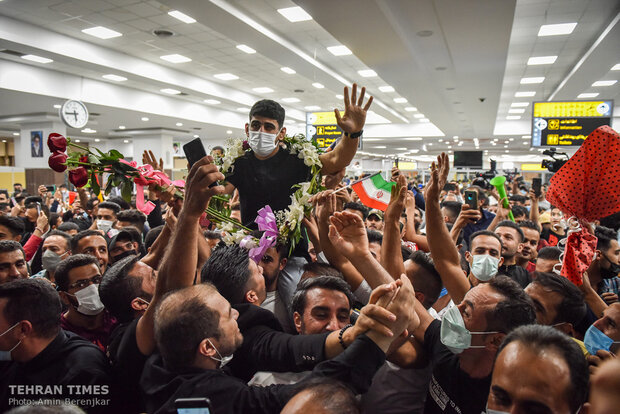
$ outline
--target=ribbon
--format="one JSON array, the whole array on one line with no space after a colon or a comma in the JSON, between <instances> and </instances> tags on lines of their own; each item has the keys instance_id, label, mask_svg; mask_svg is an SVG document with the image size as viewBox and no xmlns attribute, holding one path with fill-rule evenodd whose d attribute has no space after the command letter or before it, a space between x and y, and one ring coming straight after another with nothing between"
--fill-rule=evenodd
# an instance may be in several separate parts
<instances>
[{"instance_id":1,"label":"ribbon","mask_svg":"<svg viewBox=\"0 0 620 414\"><path fill-rule=\"evenodd\" d=\"M266 251L270 248L275 246L279 232L277 226L275 215L269 205L259 210L255 223L258 225L259 230L264 232L259 241L259 246L249 250L249 257L257 263L259 263Z\"/></svg>"}]
</instances>

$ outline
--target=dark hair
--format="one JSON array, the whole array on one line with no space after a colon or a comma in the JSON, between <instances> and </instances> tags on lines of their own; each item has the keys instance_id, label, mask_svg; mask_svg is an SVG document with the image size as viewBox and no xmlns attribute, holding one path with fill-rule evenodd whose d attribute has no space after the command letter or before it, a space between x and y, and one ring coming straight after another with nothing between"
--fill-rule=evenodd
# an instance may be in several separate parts
<instances>
[{"instance_id":1,"label":"dark hair","mask_svg":"<svg viewBox=\"0 0 620 414\"><path fill-rule=\"evenodd\" d=\"M472 244L474 239L480 236L488 236L492 237L496 239L500 242L500 246L504 247L500 237L496 234L493 232L486 230L482 230L474 233L470 236L469 241L469 248L471 249Z\"/></svg>"},{"instance_id":2,"label":"dark hair","mask_svg":"<svg viewBox=\"0 0 620 414\"><path fill-rule=\"evenodd\" d=\"M376 243L380 245L382 245L383 238L383 234L380 232L375 230L369 229L367 229L368 244L369 243Z\"/></svg>"},{"instance_id":3,"label":"dark hair","mask_svg":"<svg viewBox=\"0 0 620 414\"><path fill-rule=\"evenodd\" d=\"M64 231L62 232L67 232L73 230L78 230L78 232L80 228L76 223L68 221L65 221L57 227L57 230Z\"/></svg>"},{"instance_id":4,"label":"dark hair","mask_svg":"<svg viewBox=\"0 0 620 414\"><path fill-rule=\"evenodd\" d=\"M337 277L343 279L343 275L337 269L330 265L326 263L316 262L307 262L303 267L303 273L308 272L315 274L317 276L330 276Z\"/></svg>"},{"instance_id":5,"label":"dark hair","mask_svg":"<svg viewBox=\"0 0 620 414\"><path fill-rule=\"evenodd\" d=\"M7 207L11 207L12 206L8 203L6 203L2 202L1 204L0 202L0 211L4 211Z\"/></svg>"},{"instance_id":6,"label":"dark hair","mask_svg":"<svg viewBox=\"0 0 620 414\"><path fill-rule=\"evenodd\" d=\"M355 299L348 284L344 280L337 277L329 276L320 276L313 278L308 278L300 281L294 294L291 303L291 310L303 316L306 305L306 298L308 291L314 288L318 288L338 291L343 293L347 297L349 304L349 308L351 308L355 302Z\"/></svg>"},{"instance_id":7,"label":"dark hair","mask_svg":"<svg viewBox=\"0 0 620 414\"><path fill-rule=\"evenodd\" d=\"M68 234L65 232L58 230L52 230L45 236L44 240L46 240L51 236L59 236L66 240L66 244L67 250L71 250L71 244L72 236Z\"/></svg>"},{"instance_id":8,"label":"dark hair","mask_svg":"<svg viewBox=\"0 0 620 414\"><path fill-rule=\"evenodd\" d=\"M521 241L522 243L525 238L524 234L520 227L516 223L509 220L504 220L497 224L496 229L502 227L508 227L516 230L520 237L520 243Z\"/></svg>"},{"instance_id":9,"label":"dark hair","mask_svg":"<svg viewBox=\"0 0 620 414\"><path fill-rule=\"evenodd\" d=\"M16 217L1 215L0 218L0 225L5 226L9 231L13 237L23 234L25 230L25 226L23 221Z\"/></svg>"},{"instance_id":10,"label":"dark hair","mask_svg":"<svg viewBox=\"0 0 620 414\"><path fill-rule=\"evenodd\" d=\"M6 298L7 300L3 313L9 325L13 325L23 320L27 320L32 324L35 334L41 338L48 338L56 336L59 333L62 308L61 302L58 294L48 281L39 279L18 279L4 284L0 284L0 298Z\"/></svg>"},{"instance_id":11,"label":"dark hair","mask_svg":"<svg viewBox=\"0 0 620 414\"><path fill-rule=\"evenodd\" d=\"M150 299L151 295L145 293L142 289L142 284L143 278L139 276L130 276L129 273L139 259L139 255L132 255L122 259L107 269L99 286L99 292L100 298L108 311L121 323L128 322L134 319L134 313L130 303L137 297L142 297L145 299Z\"/></svg>"},{"instance_id":12,"label":"dark hair","mask_svg":"<svg viewBox=\"0 0 620 414\"><path fill-rule=\"evenodd\" d=\"M153 244L159 236L165 225L161 225L151 229L146 235L144 239L144 246L147 251Z\"/></svg>"},{"instance_id":13,"label":"dark hair","mask_svg":"<svg viewBox=\"0 0 620 414\"><path fill-rule=\"evenodd\" d=\"M359 211L362 213L364 221L367 217L369 212L369 209L361 203L357 202L348 202L344 204L343 209L344 210L349 209Z\"/></svg>"},{"instance_id":14,"label":"dark hair","mask_svg":"<svg viewBox=\"0 0 620 414\"><path fill-rule=\"evenodd\" d=\"M477 191L478 195L478 200L480 201L484 201L483 205L488 203L488 197L485 191L480 186L474 185L472 185L467 188L467 190L472 190ZM479 207L477 206L469 206L472 208L476 209Z\"/></svg>"},{"instance_id":15,"label":"dark hair","mask_svg":"<svg viewBox=\"0 0 620 414\"><path fill-rule=\"evenodd\" d=\"M137 210L130 209L128 210L123 210L117 213L117 220L122 221L128 222L133 225L140 229L144 229L144 224L147 218L145 214Z\"/></svg>"},{"instance_id":16,"label":"dark hair","mask_svg":"<svg viewBox=\"0 0 620 414\"><path fill-rule=\"evenodd\" d=\"M561 356L569 368L570 376L570 387L567 391L564 397L568 400L571 412L577 412L586 401L588 390L589 373L588 364L579 346L572 338L558 330L548 326L540 325L530 325L519 327L510 333L504 340L498 350L496 360L500 353L511 343L516 341L525 345L530 352L541 353L551 349Z\"/></svg>"},{"instance_id":17,"label":"dark hair","mask_svg":"<svg viewBox=\"0 0 620 414\"><path fill-rule=\"evenodd\" d=\"M536 318L534 305L531 298L526 294L521 286L507 276L498 276L491 279L488 283L494 290L507 298L498 302L494 309L487 312L486 316L487 322L487 330L508 333L519 326L535 323Z\"/></svg>"},{"instance_id":18,"label":"dark hair","mask_svg":"<svg viewBox=\"0 0 620 414\"><path fill-rule=\"evenodd\" d=\"M96 206L94 205L98 205L100 200L96 197L92 197L87 200L85 207L85 209L90 210L94 210L92 209Z\"/></svg>"},{"instance_id":19,"label":"dark hair","mask_svg":"<svg viewBox=\"0 0 620 414\"><path fill-rule=\"evenodd\" d=\"M118 203L111 201L104 201L106 202L102 202L97 205L98 208L102 208L109 209L113 211L115 215L119 213L121 211L121 207Z\"/></svg>"},{"instance_id":20,"label":"dark hair","mask_svg":"<svg viewBox=\"0 0 620 414\"><path fill-rule=\"evenodd\" d=\"M224 148L220 146L213 146L212 149L212 151L221 151L223 155L225 152Z\"/></svg>"},{"instance_id":21,"label":"dark hair","mask_svg":"<svg viewBox=\"0 0 620 414\"><path fill-rule=\"evenodd\" d=\"M538 251L537 259L550 260L559 260L560 256L562 252L560 248L553 246L546 246L548 247L544 247Z\"/></svg>"},{"instance_id":22,"label":"dark hair","mask_svg":"<svg viewBox=\"0 0 620 414\"><path fill-rule=\"evenodd\" d=\"M201 283L209 282L213 284L224 298L225 298L232 304L239 304L244 302L245 286L250 277L249 262L249 258L247 250L236 245L228 245L226 246L221 246L215 249L201 270Z\"/></svg>"},{"instance_id":23,"label":"dark hair","mask_svg":"<svg viewBox=\"0 0 620 414\"><path fill-rule=\"evenodd\" d=\"M0 242L0 253L7 253L12 252L17 250L21 251L24 256L24 260L26 256L26 255L24 250L21 244L15 241L11 240L3 240L1 241Z\"/></svg>"},{"instance_id":24,"label":"dark hair","mask_svg":"<svg viewBox=\"0 0 620 414\"><path fill-rule=\"evenodd\" d=\"M441 203L441 208L446 208L452 217L452 218L456 219L459 215L461 211L462 205L463 204L457 201L445 201ZM476 209L478 207L476 206L471 206L472 209Z\"/></svg>"},{"instance_id":25,"label":"dark hair","mask_svg":"<svg viewBox=\"0 0 620 414\"><path fill-rule=\"evenodd\" d=\"M285 117L285 111L283 107L278 103L272 100L264 99L256 102L252 107L249 114L250 122L252 117L256 115L272 119L275 119L278 123L278 127L280 130L283 126Z\"/></svg>"},{"instance_id":26,"label":"dark hair","mask_svg":"<svg viewBox=\"0 0 620 414\"><path fill-rule=\"evenodd\" d=\"M521 229L526 228L534 230L540 233L540 228L537 224L532 221L528 220L525 220L518 224L518 225Z\"/></svg>"},{"instance_id":27,"label":"dark hair","mask_svg":"<svg viewBox=\"0 0 620 414\"><path fill-rule=\"evenodd\" d=\"M58 224L58 220L61 218L60 214L56 213L50 213L49 216L49 222L50 228L52 228Z\"/></svg>"},{"instance_id":28,"label":"dark hair","mask_svg":"<svg viewBox=\"0 0 620 414\"><path fill-rule=\"evenodd\" d=\"M605 251L609 249L613 240L617 240L618 235L615 231L609 228L601 226L596 226L594 233L597 238L598 238L597 243L597 250Z\"/></svg>"},{"instance_id":29,"label":"dark hair","mask_svg":"<svg viewBox=\"0 0 620 414\"><path fill-rule=\"evenodd\" d=\"M436 302L442 289L442 283L441 278L437 270L431 257L422 251L415 251L407 258L419 266L421 271L416 272L412 281L415 291L419 291L425 295L425 300L422 305L427 309L434 303Z\"/></svg>"},{"instance_id":30,"label":"dark hair","mask_svg":"<svg viewBox=\"0 0 620 414\"><path fill-rule=\"evenodd\" d=\"M526 203L527 201L527 197L523 195L517 194L510 196L509 199L511 201L522 203Z\"/></svg>"},{"instance_id":31,"label":"dark hair","mask_svg":"<svg viewBox=\"0 0 620 414\"><path fill-rule=\"evenodd\" d=\"M610 228L616 231L620 230L620 211L600 219L600 225L604 227Z\"/></svg>"},{"instance_id":32,"label":"dark hair","mask_svg":"<svg viewBox=\"0 0 620 414\"><path fill-rule=\"evenodd\" d=\"M115 196L117 197L112 197L107 200L106 202L110 202L115 203L120 207L120 210L127 210L131 209L131 207L130 203L125 200L121 197L119 196ZM101 203L97 206L100 207L102 203Z\"/></svg>"},{"instance_id":33,"label":"dark hair","mask_svg":"<svg viewBox=\"0 0 620 414\"><path fill-rule=\"evenodd\" d=\"M587 312L587 307L584 301L584 296L580 289L566 278L562 276L552 273L534 272L532 283L539 284L547 289L562 295L562 301L557 310L557 314L556 318L553 322L554 324L563 322L570 323L575 327L583 320Z\"/></svg>"},{"instance_id":34,"label":"dark hair","mask_svg":"<svg viewBox=\"0 0 620 414\"><path fill-rule=\"evenodd\" d=\"M202 290L207 287L214 289L210 284L198 285L171 292L166 295L156 312L154 326L156 343L164 361L165 366L170 370L175 371L192 366L195 358L196 349L205 338L213 337L217 339L220 337L219 323L220 317L218 310L210 308L204 301L205 294Z\"/></svg>"},{"instance_id":35,"label":"dark hair","mask_svg":"<svg viewBox=\"0 0 620 414\"><path fill-rule=\"evenodd\" d=\"M211 230L208 230L204 231L204 237L208 239L215 240L221 240L222 238L222 233L219 231Z\"/></svg>"},{"instance_id":36,"label":"dark hair","mask_svg":"<svg viewBox=\"0 0 620 414\"><path fill-rule=\"evenodd\" d=\"M78 249L78 245L80 240L86 237L93 236L98 236L102 238L107 242L106 238L98 231L94 230L83 230L78 233L72 237L71 242L71 248L72 252L76 253Z\"/></svg>"},{"instance_id":37,"label":"dark hair","mask_svg":"<svg viewBox=\"0 0 620 414\"><path fill-rule=\"evenodd\" d=\"M99 262L97 258L93 256L84 254L74 254L61 261L58 265L55 275L55 282L59 291L67 291L69 288L69 272L75 268L92 264L96 265L97 269L99 269Z\"/></svg>"},{"instance_id":38,"label":"dark hair","mask_svg":"<svg viewBox=\"0 0 620 414\"><path fill-rule=\"evenodd\" d=\"M514 205L511 209L512 212L514 217L520 217L522 216L529 217L529 212L524 206L518 205Z\"/></svg>"},{"instance_id":39,"label":"dark hair","mask_svg":"<svg viewBox=\"0 0 620 414\"><path fill-rule=\"evenodd\" d=\"M330 414L361 414L360 404L352 390L343 383L332 378L328 377L312 377L295 385L296 393L307 392L311 393L313 401L320 405L321 413Z\"/></svg>"}]
</instances>

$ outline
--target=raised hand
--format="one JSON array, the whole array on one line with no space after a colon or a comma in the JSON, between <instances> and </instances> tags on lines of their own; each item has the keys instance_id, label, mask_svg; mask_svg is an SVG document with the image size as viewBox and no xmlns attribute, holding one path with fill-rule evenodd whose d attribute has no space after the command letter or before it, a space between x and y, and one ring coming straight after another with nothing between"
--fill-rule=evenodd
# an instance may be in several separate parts
<instances>
[{"instance_id":1,"label":"raised hand","mask_svg":"<svg viewBox=\"0 0 620 414\"><path fill-rule=\"evenodd\" d=\"M481 212L478 210L473 208L467 204L462 204L461 211L455 222L454 226L459 228L464 227L468 224L472 223L476 223L477 221L481 219Z\"/></svg>"},{"instance_id":2,"label":"raised hand","mask_svg":"<svg viewBox=\"0 0 620 414\"><path fill-rule=\"evenodd\" d=\"M331 216L336 210L336 194L332 194L332 190L328 190L321 192L312 197L311 201L315 206L315 212L319 222L323 223L328 221Z\"/></svg>"},{"instance_id":3,"label":"raised hand","mask_svg":"<svg viewBox=\"0 0 620 414\"><path fill-rule=\"evenodd\" d=\"M329 227L329 239L338 252L353 262L352 258L359 257L370 254L366 229L359 215L345 211L343 212L337 212L332 215L330 219L331 223Z\"/></svg>"},{"instance_id":4,"label":"raised hand","mask_svg":"<svg viewBox=\"0 0 620 414\"><path fill-rule=\"evenodd\" d=\"M431 176L426 188L425 196L427 200L434 201L439 200L439 196L446 183L449 172L449 158L444 152L441 155L437 157L437 163L433 162L431 166Z\"/></svg>"},{"instance_id":5,"label":"raised hand","mask_svg":"<svg viewBox=\"0 0 620 414\"><path fill-rule=\"evenodd\" d=\"M373 100L372 95L368 100L365 106L362 107L366 90L363 86L358 100L357 95L357 83L352 85L351 95L349 98L349 91L348 87L344 87L344 115L341 115L338 109L334 109L337 123L342 130L348 133L355 133L361 131L364 126L367 112Z\"/></svg>"},{"instance_id":6,"label":"raised hand","mask_svg":"<svg viewBox=\"0 0 620 414\"><path fill-rule=\"evenodd\" d=\"M391 198L385 213L385 222L398 222L406 204L407 192L407 184L406 177L402 175L398 175L396 181L396 185L392 187Z\"/></svg>"},{"instance_id":7,"label":"raised hand","mask_svg":"<svg viewBox=\"0 0 620 414\"><path fill-rule=\"evenodd\" d=\"M151 150L145 150L142 156L142 160L143 164L147 164L152 166L155 170L162 171L164 170L163 160L161 157L159 160L159 165L157 162L156 158Z\"/></svg>"}]
</instances>

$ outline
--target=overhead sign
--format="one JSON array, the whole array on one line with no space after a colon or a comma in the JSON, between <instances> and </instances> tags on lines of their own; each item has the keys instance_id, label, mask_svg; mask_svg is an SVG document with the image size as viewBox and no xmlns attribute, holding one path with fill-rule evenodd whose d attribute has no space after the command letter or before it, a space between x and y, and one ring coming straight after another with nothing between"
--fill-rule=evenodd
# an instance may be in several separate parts
<instances>
[{"instance_id":1,"label":"overhead sign","mask_svg":"<svg viewBox=\"0 0 620 414\"><path fill-rule=\"evenodd\" d=\"M306 136L316 141L320 149L326 149L334 144L341 138L343 131L337 124L335 115L333 111L328 111L324 112L310 112L306 113ZM360 137L358 144L358 149L362 149L362 138Z\"/></svg>"},{"instance_id":2,"label":"overhead sign","mask_svg":"<svg viewBox=\"0 0 620 414\"><path fill-rule=\"evenodd\" d=\"M554 102L533 102L532 131L532 146L580 146L590 133L600 126L607 125L611 126L613 107L613 100L599 101L576 101Z\"/></svg>"}]
</instances>

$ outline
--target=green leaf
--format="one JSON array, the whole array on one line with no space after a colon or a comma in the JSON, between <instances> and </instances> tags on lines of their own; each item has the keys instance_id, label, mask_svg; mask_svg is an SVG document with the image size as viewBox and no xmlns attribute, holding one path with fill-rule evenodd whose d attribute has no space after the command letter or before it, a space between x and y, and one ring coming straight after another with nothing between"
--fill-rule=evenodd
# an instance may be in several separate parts
<instances>
[{"instance_id":1,"label":"green leaf","mask_svg":"<svg viewBox=\"0 0 620 414\"><path fill-rule=\"evenodd\" d=\"M101 157L104 157L105 155L102 151L97 148L94 148L98 153Z\"/></svg>"},{"instance_id":2,"label":"green leaf","mask_svg":"<svg viewBox=\"0 0 620 414\"><path fill-rule=\"evenodd\" d=\"M95 156L91 154L89 154L88 157L88 161L93 164L99 164L99 159Z\"/></svg>"},{"instance_id":3,"label":"green leaf","mask_svg":"<svg viewBox=\"0 0 620 414\"><path fill-rule=\"evenodd\" d=\"M132 201L131 200L132 193L133 189L133 183L129 181L125 181L122 186L121 194L123 199L128 202Z\"/></svg>"},{"instance_id":4,"label":"green leaf","mask_svg":"<svg viewBox=\"0 0 620 414\"><path fill-rule=\"evenodd\" d=\"M98 183L96 175L94 172L91 172L90 183L90 185L95 195L99 195L100 191L100 186Z\"/></svg>"},{"instance_id":5,"label":"green leaf","mask_svg":"<svg viewBox=\"0 0 620 414\"><path fill-rule=\"evenodd\" d=\"M113 149L108 152L109 156L114 158L117 159L124 158L123 154L118 151L118 150Z\"/></svg>"}]
</instances>

